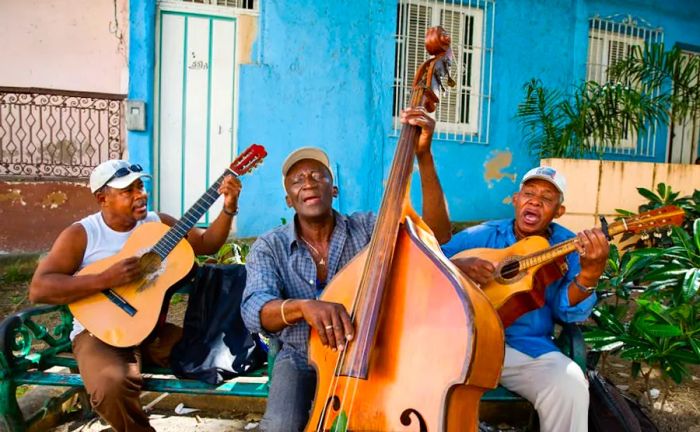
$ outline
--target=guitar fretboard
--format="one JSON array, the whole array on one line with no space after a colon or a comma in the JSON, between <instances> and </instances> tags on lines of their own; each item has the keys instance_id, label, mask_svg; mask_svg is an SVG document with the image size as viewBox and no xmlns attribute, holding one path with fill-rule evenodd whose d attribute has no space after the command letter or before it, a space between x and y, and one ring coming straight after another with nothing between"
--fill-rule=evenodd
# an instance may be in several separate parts
<instances>
[{"instance_id":1,"label":"guitar fretboard","mask_svg":"<svg viewBox=\"0 0 700 432\"><path fill-rule=\"evenodd\" d=\"M235 175L231 170L227 169L207 190L170 230L154 245L151 251L157 254L163 260L186 235L220 196L218 190L225 176L230 174Z\"/></svg>"},{"instance_id":2,"label":"guitar fretboard","mask_svg":"<svg viewBox=\"0 0 700 432\"><path fill-rule=\"evenodd\" d=\"M552 261L559 257L569 254L576 249L575 243L576 237L573 238L546 249L528 255L518 260L520 269L526 269ZM624 232L626 229L626 222L615 222L610 224L608 230L609 235L612 236Z\"/></svg>"}]
</instances>

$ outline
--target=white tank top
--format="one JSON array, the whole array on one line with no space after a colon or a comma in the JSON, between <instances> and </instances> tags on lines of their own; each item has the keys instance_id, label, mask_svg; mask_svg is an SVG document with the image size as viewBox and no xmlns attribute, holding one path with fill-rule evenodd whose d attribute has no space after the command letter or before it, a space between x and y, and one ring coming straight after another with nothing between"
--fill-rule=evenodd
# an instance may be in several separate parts
<instances>
[{"instance_id":1,"label":"white tank top","mask_svg":"<svg viewBox=\"0 0 700 432\"><path fill-rule=\"evenodd\" d=\"M82 225L86 232L87 236L87 243L80 269L99 260L115 255L120 251L131 234L136 227L144 223L153 221L160 222L159 216L154 212L148 212L146 218L137 222L136 226L132 230L125 232L119 232L112 229L105 223L100 211L84 218L77 222ZM73 330L70 335L71 340L85 329L77 319L73 319Z\"/></svg>"}]
</instances>

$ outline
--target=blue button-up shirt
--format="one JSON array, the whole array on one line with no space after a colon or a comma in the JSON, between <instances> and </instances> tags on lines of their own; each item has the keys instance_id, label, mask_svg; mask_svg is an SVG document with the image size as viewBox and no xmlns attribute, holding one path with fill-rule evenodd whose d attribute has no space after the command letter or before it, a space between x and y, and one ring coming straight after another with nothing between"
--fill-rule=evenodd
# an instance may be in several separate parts
<instances>
[{"instance_id":1,"label":"blue button-up shirt","mask_svg":"<svg viewBox=\"0 0 700 432\"><path fill-rule=\"evenodd\" d=\"M545 293L545 305L522 316L505 330L506 343L513 348L532 357L537 357L545 353L558 350L553 340L554 319L564 322L581 322L589 316L597 300L594 293L573 307L569 303L568 288L574 278L580 271L579 254L575 252L567 256L568 271L564 276L547 287ZM468 228L457 234L442 248L446 256L450 257L466 249L481 248L503 249L517 242L513 227L514 219L488 221L480 225ZM550 244L557 244L575 236L572 232L553 222L550 226Z\"/></svg>"},{"instance_id":2,"label":"blue button-up shirt","mask_svg":"<svg viewBox=\"0 0 700 432\"><path fill-rule=\"evenodd\" d=\"M298 239L294 222L275 229L258 238L252 246L246 260L247 280L241 307L244 321L249 331L270 334L261 326L260 313L264 305L271 300L292 298L299 299L315 299L320 293L317 284L316 266L310 253L305 244ZM376 219L373 213L355 213L347 217L335 212L335 226L330 239L327 268L329 280L369 243ZM285 328L277 334L283 345L278 357L280 359L291 357L300 368L308 368L307 353L309 327L306 322L302 321Z\"/></svg>"}]
</instances>

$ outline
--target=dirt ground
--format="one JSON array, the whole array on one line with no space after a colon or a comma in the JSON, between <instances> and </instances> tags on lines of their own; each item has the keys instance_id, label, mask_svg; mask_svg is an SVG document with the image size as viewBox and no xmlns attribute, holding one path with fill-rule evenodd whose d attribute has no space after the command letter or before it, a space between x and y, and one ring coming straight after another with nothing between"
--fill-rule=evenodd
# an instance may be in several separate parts
<instances>
[{"instance_id":1,"label":"dirt ground","mask_svg":"<svg viewBox=\"0 0 700 432\"><path fill-rule=\"evenodd\" d=\"M668 384L668 394L662 409L661 404L667 384L660 378L658 373L653 373L651 383L652 393L660 392L657 396L651 399L652 407L642 393L643 383L641 378L634 379L630 375L630 367L629 363L611 355L605 362L603 374L627 394L640 402L644 409L662 432L700 432L700 366L689 366L690 377L679 385L672 383ZM8 315L31 306L27 298L27 286L33 270L34 262L0 262L0 317L4 318ZM169 321L181 323L187 303L175 297L169 316ZM513 428L503 428L502 430L518 430ZM103 430L99 428L82 430ZM76 430L63 428L59 430Z\"/></svg>"}]
</instances>

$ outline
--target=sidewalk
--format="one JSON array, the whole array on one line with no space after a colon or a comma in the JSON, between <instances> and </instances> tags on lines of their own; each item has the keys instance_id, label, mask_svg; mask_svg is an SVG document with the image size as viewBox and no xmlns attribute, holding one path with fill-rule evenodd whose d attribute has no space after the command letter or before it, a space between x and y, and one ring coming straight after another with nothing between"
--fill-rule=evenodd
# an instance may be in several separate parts
<instances>
[{"instance_id":1,"label":"sidewalk","mask_svg":"<svg viewBox=\"0 0 700 432\"><path fill-rule=\"evenodd\" d=\"M190 431L203 432L244 432L257 431L259 418L250 421L244 420L207 417L203 417L194 414L182 415L178 415L172 412L167 412L158 410L150 414L150 421L152 426L159 432L186 432ZM113 430L108 426L101 423L99 419L95 418L87 421L77 421L64 424L51 430L51 432L105 432Z\"/></svg>"}]
</instances>

